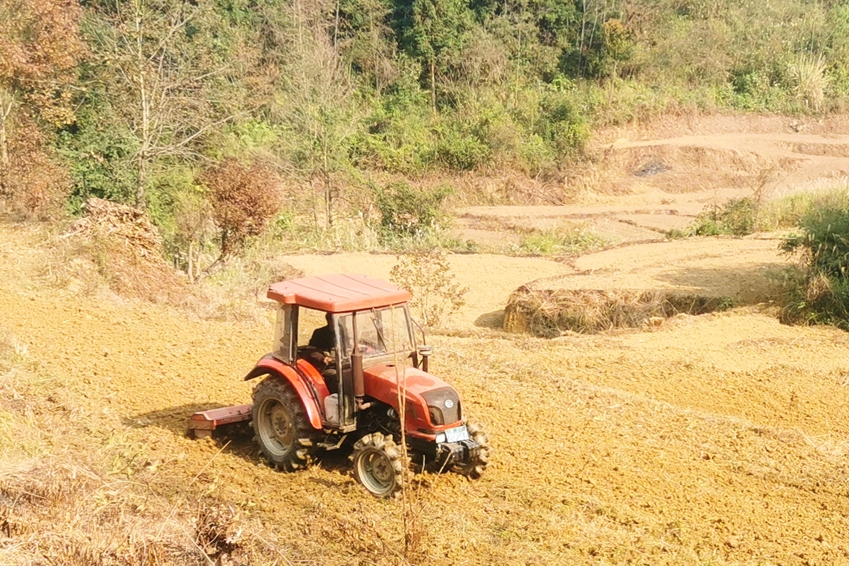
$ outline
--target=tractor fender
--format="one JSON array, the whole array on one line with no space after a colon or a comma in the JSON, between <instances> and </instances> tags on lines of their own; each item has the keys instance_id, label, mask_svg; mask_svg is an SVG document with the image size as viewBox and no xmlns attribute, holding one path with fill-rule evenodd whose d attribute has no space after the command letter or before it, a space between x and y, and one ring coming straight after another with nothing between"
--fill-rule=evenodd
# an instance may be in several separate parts
<instances>
[{"instance_id":1,"label":"tractor fender","mask_svg":"<svg viewBox=\"0 0 849 566\"><path fill-rule=\"evenodd\" d=\"M254 368L243 379L247 381L265 375L270 375L287 382L292 385L304 405L310 423L317 431L322 429L321 413L315 397L298 373L291 367L268 354L259 360Z\"/></svg>"}]
</instances>

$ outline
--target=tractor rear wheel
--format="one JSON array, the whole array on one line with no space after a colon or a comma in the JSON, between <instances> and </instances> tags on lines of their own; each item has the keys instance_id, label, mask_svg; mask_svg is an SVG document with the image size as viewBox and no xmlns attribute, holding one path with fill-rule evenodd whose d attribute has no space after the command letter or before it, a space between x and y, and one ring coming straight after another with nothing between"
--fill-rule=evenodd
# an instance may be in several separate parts
<instances>
[{"instance_id":1,"label":"tractor rear wheel","mask_svg":"<svg viewBox=\"0 0 849 566\"><path fill-rule=\"evenodd\" d=\"M487 437L480 425L473 421L468 421L466 425L471 440L475 441L480 447L476 456L471 458L469 462L454 465L451 469L455 472L473 479L479 479L488 467L490 462L490 457L492 450Z\"/></svg>"},{"instance_id":2,"label":"tractor rear wheel","mask_svg":"<svg viewBox=\"0 0 849 566\"><path fill-rule=\"evenodd\" d=\"M392 436L379 433L373 433L363 437L355 443L352 457L354 474L358 482L362 484L369 492L378 497L390 497L402 488L405 466L402 450L395 443Z\"/></svg>"},{"instance_id":3,"label":"tractor rear wheel","mask_svg":"<svg viewBox=\"0 0 849 566\"><path fill-rule=\"evenodd\" d=\"M282 471L295 471L306 467L313 461L315 448L312 438L313 432L301 400L290 384L275 376L269 376L256 387L253 394L252 425L261 448L270 465Z\"/></svg>"}]
</instances>

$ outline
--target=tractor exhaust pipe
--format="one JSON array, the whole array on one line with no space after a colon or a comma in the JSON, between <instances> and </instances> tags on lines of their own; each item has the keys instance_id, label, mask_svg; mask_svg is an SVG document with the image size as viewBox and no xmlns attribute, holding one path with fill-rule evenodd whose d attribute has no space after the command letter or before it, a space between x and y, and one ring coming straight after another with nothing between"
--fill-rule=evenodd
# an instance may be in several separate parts
<instances>
[{"instance_id":1,"label":"tractor exhaust pipe","mask_svg":"<svg viewBox=\"0 0 849 566\"><path fill-rule=\"evenodd\" d=\"M421 357L421 370L427 373L429 370L429 358L432 353L432 347L427 345L422 345L418 347L418 352Z\"/></svg>"},{"instance_id":2,"label":"tractor exhaust pipe","mask_svg":"<svg viewBox=\"0 0 849 566\"><path fill-rule=\"evenodd\" d=\"M351 364L352 368L354 396L359 401L357 405L361 405L362 398L365 394L364 389L364 377L362 353L359 347L359 336L357 320L357 316L355 313L352 318L353 342L354 340L353 350L351 356Z\"/></svg>"}]
</instances>

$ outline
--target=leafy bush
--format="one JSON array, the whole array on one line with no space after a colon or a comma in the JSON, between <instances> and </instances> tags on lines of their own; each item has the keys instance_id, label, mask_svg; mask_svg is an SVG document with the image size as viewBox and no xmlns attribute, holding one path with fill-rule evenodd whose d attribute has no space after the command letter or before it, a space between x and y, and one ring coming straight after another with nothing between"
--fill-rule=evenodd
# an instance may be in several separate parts
<instances>
[{"instance_id":1,"label":"leafy bush","mask_svg":"<svg viewBox=\"0 0 849 566\"><path fill-rule=\"evenodd\" d=\"M475 135L450 129L442 135L434 150L435 160L442 164L446 169L460 171L472 170L485 164L490 158L490 148Z\"/></svg>"},{"instance_id":2,"label":"leafy bush","mask_svg":"<svg viewBox=\"0 0 849 566\"><path fill-rule=\"evenodd\" d=\"M554 91L542 101L541 118L537 126L537 133L552 146L560 157L574 153L577 149L582 149L589 137L589 131L585 117L578 108L569 93Z\"/></svg>"},{"instance_id":3,"label":"leafy bush","mask_svg":"<svg viewBox=\"0 0 849 566\"><path fill-rule=\"evenodd\" d=\"M71 191L72 183L67 171L51 146L46 143L44 137L34 123L29 123L27 135L18 135L8 144L9 152L14 158L6 171L0 171L0 175L5 176L0 183L0 198L9 198L12 207L28 216L32 216L44 219L61 216L68 196Z\"/></svg>"},{"instance_id":4,"label":"leafy bush","mask_svg":"<svg viewBox=\"0 0 849 566\"><path fill-rule=\"evenodd\" d=\"M221 259L225 258L238 250L250 237L259 235L278 211L280 207L280 195L277 179L273 169L269 164L261 162L245 165L234 158L228 158L204 172L200 181L208 187L212 208L212 215L220 231L220 243Z\"/></svg>"},{"instance_id":5,"label":"leafy bush","mask_svg":"<svg viewBox=\"0 0 849 566\"><path fill-rule=\"evenodd\" d=\"M380 226L387 235L391 234L412 235L425 233L437 227L443 220L443 213L441 208L446 198L453 193L453 189L445 184L433 189L414 188L404 181L390 184L383 188L375 190L375 202L380 214Z\"/></svg>"},{"instance_id":6,"label":"leafy bush","mask_svg":"<svg viewBox=\"0 0 849 566\"><path fill-rule=\"evenodd\" d=\"M782 244L782 250L791 254L801 253L802 260L813 272L829 277L845 278L849 273L849 208L838 207L814 208L800 219L799 227L803 232L787 235Z\"/></svg>"},{"instance_id":7,"label":"leafy bush","mask_svg":"<svg viewBox=\"0 0 849 566\"><path fill-rule=\"evenodd\" d=\"M782 322L793 324L825 324L832 325L845 330L849 330L849 282L844 278L835 278L813 272L802 278L791 292L791 299L782 311L781 316Z\"/></svg>"},{"instance_id":8,"label":"leafy bush","mask_svg":"<svg viewBox=\"0 0 849 566\"><path fill-rule=\"evenodd\" d=\"M465 304L464 295L468 292L468 288L462 286L456 281L448 263L446 251L441 250L431 250L411 253L398 257L398 263L391 269L390 280L411 293L410 305L414 314L425 327L435 327L444 322L446 318Z\"/></svg>"},{"instance_id":9,"label":"leafy bush","mask_svg":"<svg viewBox=\"0 0 849 566\"><path fill-rule=\"evenodd\" d=\"M116 126L115 112L101 97L99 91L89 93L89 102L77 112L77 120L72 128L67 128L59 133L57 147L68 167L74 187L70 199L71 208L78 213L83 203L92 196L127 204L132 201L138 180L136 168L132 165L132 157L138 149L125 131Z\"/></svg>"},{"instance_id":10,"label":"leafy bush","mask_svg":"<svg viewBox=\"0 0 849 566\"><path fill-rule=\"evenodd\" d=\"M814 206L800 219L799 226L801 232L786 236L781 247L783 251L791 255L799 255L806 275L799 280L791 293L791 300L783 313L783 319L788 322L833 324L844 329L849 329L849 194L844 190L825 195L820 206Z\"/></svg>"},{"instance_id":11,"label":"leafy bush","mask_svg":"<svg viewBox=\"0 0 849 566\"><path fill-rule=\"evenodd\" d=\"M761 229L768 231L783 228L797 227L803 216L808 213L813 205L814 197L811 193L796 193L773 200L769 202L760 210L758 220Z\"/></svg>"},{"instance_id":12,"label":"leafy bush","mask_svg":"<svg viewBox=\"0 0 849 566\"><path fill-rule=\"evenodd\" d=\"M436 141L432 126L434 118L425 95L416 85L401 84L395 91L373 101L371 113L364 121L364 128L354 134L351 141L352 155L355 163L361 167L383 169L391 172L409 174L420 174L427 169L433 156Z\"/></svg>"},{"instance_id":13,"label":"leafy bush","mask_svg":"<svg viewBox=\"0 0 849 566\"><path fill-rule=\"evenodd\" d=\"M673 230L667 233L669 238L683 237L728 235L741 236L753 233L756 225L758 209L757 203L753 198L745 197L730 200L720 207L715 206L711 209L701 213L691 225L683 230Z\"/></svg>"}]
</instances>

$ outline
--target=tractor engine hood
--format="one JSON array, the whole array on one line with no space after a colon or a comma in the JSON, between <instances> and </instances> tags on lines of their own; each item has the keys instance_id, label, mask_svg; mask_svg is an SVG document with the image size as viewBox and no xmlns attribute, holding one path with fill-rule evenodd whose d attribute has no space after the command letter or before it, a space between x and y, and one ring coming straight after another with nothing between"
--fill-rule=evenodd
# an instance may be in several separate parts
<instances>
[{"instance_id":1,"label":"tractor engine hood","mask_svg":"<svg viewBox=\"0 0 849 566\"><path fill-rule=\"evenodd\" d=\"M398 382L402 383L406 390L406 426L407 430L430 434L436 433L461 423L462 419L460 397L456 390L443 380L421 370L404 365L382 364L364 369L365 394L398 410Z\"/></svg>"}]
</instances>

